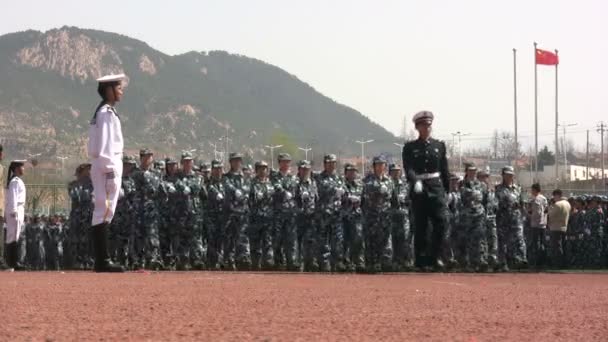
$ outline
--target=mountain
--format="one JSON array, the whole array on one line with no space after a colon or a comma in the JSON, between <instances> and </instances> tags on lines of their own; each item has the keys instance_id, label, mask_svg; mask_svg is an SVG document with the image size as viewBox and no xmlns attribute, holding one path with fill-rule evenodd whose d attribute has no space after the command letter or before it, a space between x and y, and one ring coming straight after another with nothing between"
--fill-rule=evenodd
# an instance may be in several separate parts
<instances>
[{"instance_id":1,"label":"mountain","mask_svg":"<svg viewBox=\"0 0 608 342\"><path fill-rule=\"evenodd\" d=\"M14 154L40 153L51 158L57 155L85 157L86 134L89 121L98 102L95 79L103 74L124 72L128 77L124 101L117 106L123 125L127 148L132 152L144 146L151 147L164 154L173 154L182 149L197 149L200 158L213 158L213 144L230 144L229 150L240 150L258 158L266 157L263 145L283 143L288 151L298 153L296 146L312 145L317 157L326 152L358 155L360 150L354 140L373 137L377 142L369 145L370 153L394 150L392 134L357 111L334 101L288 72L259 60L222 51L194 52L171 56L152 48L144 42L114 33L70 27L63 27L45 32L27 31L0 36L0 138L6 150Z\"/></svg>"}]
</instances>

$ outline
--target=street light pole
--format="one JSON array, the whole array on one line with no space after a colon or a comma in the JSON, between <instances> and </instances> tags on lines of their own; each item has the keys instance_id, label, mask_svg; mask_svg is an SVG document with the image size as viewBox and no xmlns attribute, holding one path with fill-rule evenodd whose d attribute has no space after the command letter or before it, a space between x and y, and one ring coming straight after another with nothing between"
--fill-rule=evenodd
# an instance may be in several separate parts
<instances>
[{"instance_id":1,"label":"street light pole","mask_svg":"<svg viewBox=\"0 0 608 342\"><path fill-rule=\"evenodd\" d=\"M566 176L564 180L568 182L570 180L570 176L568 174L567 152L566 147L566 128L569 127L575 126L578 124L576 123L567 124L566 122L557 125L562 127L563 131L562 139L562 151L564 159L564 172ZM556 170L556 181L557 183L559 179L558 166L558 152L556 149L556 154L555 158L556 160L555 164ZM557 142L555 146L558 146Z\"/></svg>"},{"instance_id":2,"label":"street light pole","mask_svg":"<svg viewBox=\"0 0 608 342\"><path fill-rule=\"evenodd\" d=\"M307 148L298 147L298 149L305 152L305 160L308 160L308 152L312 150L313 149L309 147Z\"/></svg>"},{"instance_id":3,"label":"street light pole","mask_svg":"<svg viewBox=\"0 0 608 342\"><path fill-rule=\"evenodd\" d=\"M461 137L471 135L470 133L463 133L459 131L455 132L457 133L452 133L453 137L456 136L458 137L459 151L459 169L462 173L463 172L462 167L462 150Z\"/></svg>"},{"instance_id":4,"label":"street light pole","mask_svg":"<svg viewBox=\"0 0 608 342\"><path fill-rule=\"evenodd\" d=\"M271 169L274 169L274 149L283 147L283 145L276 145L272 146L270 145L265 145L264 147L270 149L271 157Z\"/></svg>"},{"instance_id":5,"label":"street light pole","mask_svg":"<svg viewBox=\"0 0 608 342\"><path fill-rule=\"evenodd\" d=\"M69 158L66 156L57 156L57 158L61 160L61 175L62 177L65 171L65 160Z\"/></svg>"},{"instance_id":6,"label":"street light pole","mask_svg":"<svg viewBox=\"0 0 608 342\"><path fill-rule=\"evenodd\" d=\"M357 140L356 142L360 144L361 144L361 171L360 171L363 175L365 172L365 157L364 148L365 144L370 143L375 141L373 139L369 139L371 140L361 141Z\"/></svg>"},{"instance_id":7,"label":"street light pole","mask_svg":"<svg viewBox=\"0 0 608 342\"><path fill-rule=\"evenodd\" d=\"M403 144L401 143L394 142L393 144L398 147L400 151L402 150L403 146ZM399 157L401 162L401 166L403 164L403 160L402 155L403 154L399 153Z\"/></svg>"}]
</instances>

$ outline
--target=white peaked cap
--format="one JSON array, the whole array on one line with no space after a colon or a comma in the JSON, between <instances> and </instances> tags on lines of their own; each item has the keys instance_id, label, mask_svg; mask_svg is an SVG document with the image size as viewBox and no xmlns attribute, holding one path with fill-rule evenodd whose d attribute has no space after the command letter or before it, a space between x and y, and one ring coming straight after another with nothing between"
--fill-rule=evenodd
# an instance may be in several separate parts
<instances>
[{"instance_id":1,"label":"white peaked cap","mask_svg":"<svg viewBox=\"0 0 608 342\"><path fill-rule=\"evenodd\" d=\"M124 74L109 74L111 75L106 75L102 77L97 79L96 81L100 83L115 82L124 80L126 77L126 75Z\"/></svg>"}]
</instances>

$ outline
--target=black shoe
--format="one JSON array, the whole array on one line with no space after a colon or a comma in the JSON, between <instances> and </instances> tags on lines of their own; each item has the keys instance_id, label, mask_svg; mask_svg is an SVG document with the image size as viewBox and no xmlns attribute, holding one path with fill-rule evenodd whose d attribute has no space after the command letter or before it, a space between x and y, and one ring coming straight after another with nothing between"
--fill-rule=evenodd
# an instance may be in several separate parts
<instances>
[{"instance_id":1,"label":"black shoe","mask_svg":"<svg viewBox=\"0 0 608 342\"><path fill-rule=\"evenodd\" d=\"M439 272L444 272L445 270L445 266L443 262L440 258L438 258L434 260L433 267L434 271Z\"/></svg>"},{"instance_id":2,"label":"black shoe","mask_svg":"<svg viewBox=\"0 0 608 342\"><path fill-rule=\"evenodd\" d=\"M122 266L113 264L110 259L107 251L108 233L107 223L103 223L92 227L92 231L94 254L95 258L94 267L94 271L100 273L118 273L126 271Z\"/></svg>"}]
</instances>

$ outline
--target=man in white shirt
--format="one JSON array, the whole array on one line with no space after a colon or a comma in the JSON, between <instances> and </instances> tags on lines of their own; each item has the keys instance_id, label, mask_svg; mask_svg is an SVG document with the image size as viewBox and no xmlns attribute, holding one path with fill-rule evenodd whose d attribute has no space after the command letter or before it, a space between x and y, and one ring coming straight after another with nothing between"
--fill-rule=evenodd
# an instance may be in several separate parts
<instances>
[{"instance_id":1,"label":"man in white shirt","mask_svg":"<svg viewBox=\"0 0 608 342\"><path fill-rule=\"evenodd\" d=\"M546 198L541 192L540 184L536 183L531 186L531 196L528 209L530 227L531 243L529 252L530 254L530 263L537 267L543 267L546 261L546 230L547 224L548 202Z\"/></svg>"},{"instance_id":2,"label":"man in white shirt","mask_svg":"<svg viewBox=\"0 0 608 342\"><path fill-rule=\"evenodd\" d=\"M95 260L94 271L99 272L124 272L123 267L111 263L107 250L109 225L114 215L121 185L122 166L122 155L124 146L120 119L114 107L123 97L122 81L125 77L124 73L119 75L110 75L99 78L98 92L102 99L90 123L89 133L88 152L92 164L91 175L94 191L94 209L92 223L92 234Z\"/></svg>"}]
</instances>

